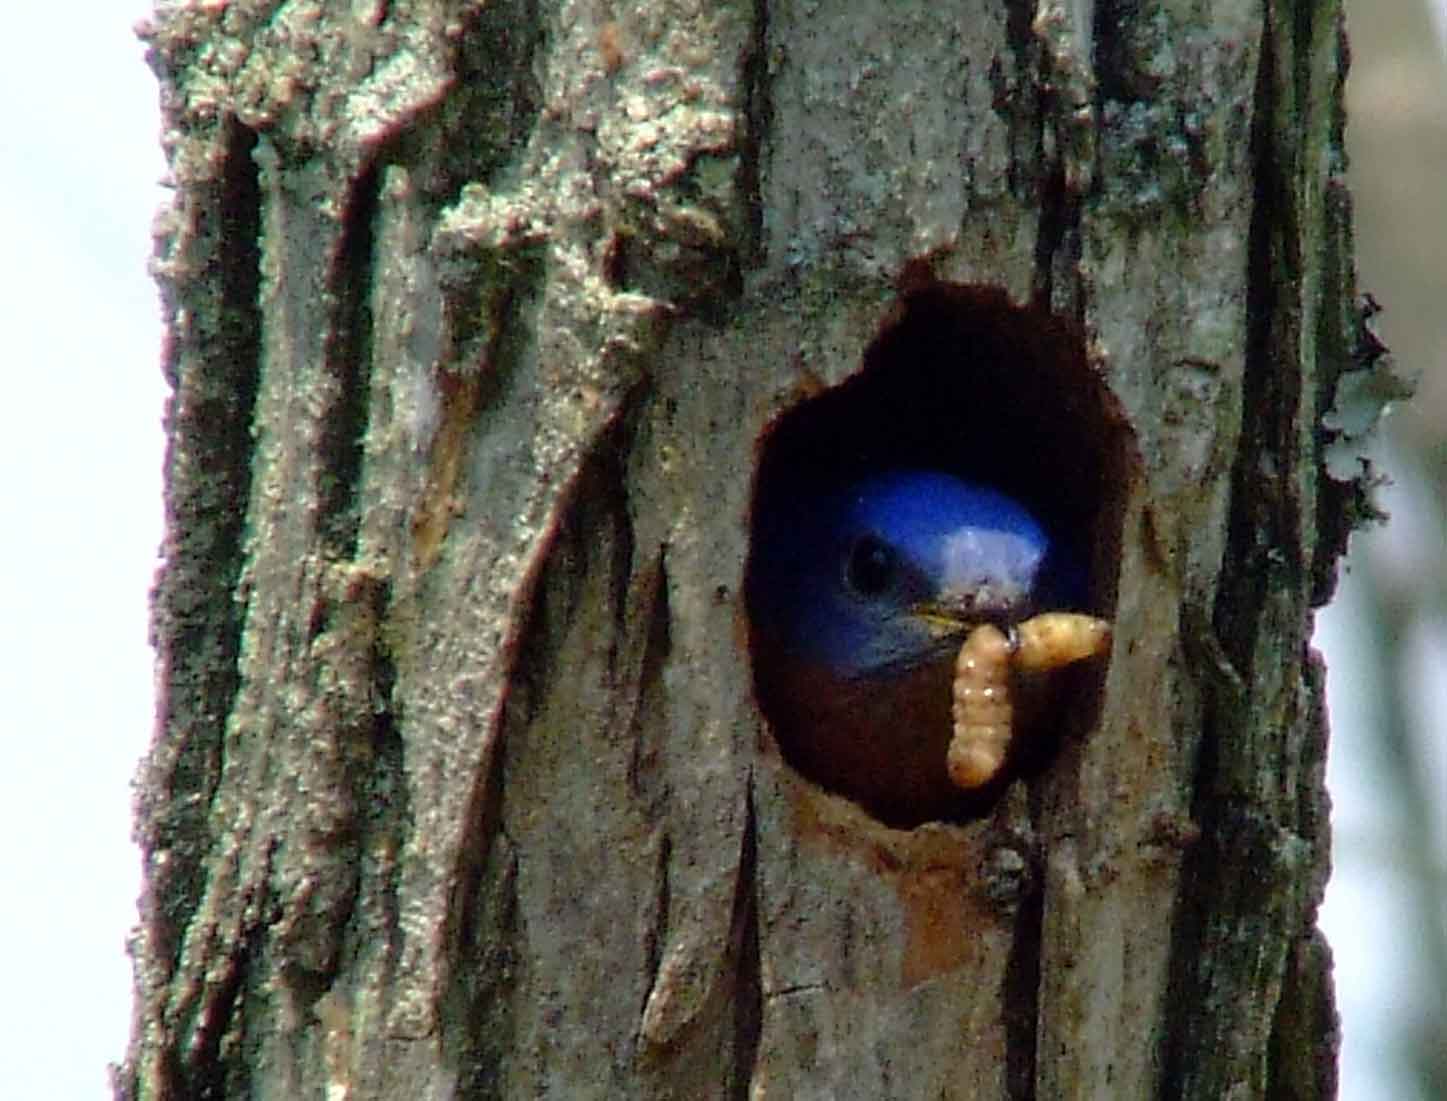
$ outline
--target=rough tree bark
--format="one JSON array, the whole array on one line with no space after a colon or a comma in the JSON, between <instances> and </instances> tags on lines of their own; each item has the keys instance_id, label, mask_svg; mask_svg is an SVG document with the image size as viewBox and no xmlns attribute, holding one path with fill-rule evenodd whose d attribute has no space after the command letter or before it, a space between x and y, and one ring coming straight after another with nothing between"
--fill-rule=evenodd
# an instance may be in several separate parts
<instances>
[{"instance_id":1,"label":"rough tree bark","mask_svg":"<svg viewBox=\"0 0 1447 1101\"><path fill-rule=\"evenodd\" d=\"M1342 372L1365 373L1341 161L1343 42L1338 4L1305 0L890 3L196 0L163 5L149 30L177 196L159 226L158 270L171 320L167 546L154 604L161 701L156 742L139 780L139 834L146 858L133 1045L116 1092L131 1097L1323 1098L1333 1095L1335 1031L1327 952L1314 921L1327 866L1322 669L1309 647L1312 606L1325 600L1366 483L1328 478L1325 454L1348 430L1328 417ZM892 317L904 271L974 290L1001 315L1059 318L1100 396L1069 447L1095 448L1094 574L1116 632L1087 730L978 820L891 831L788 769L754 701L742 599L759 443L784 412L853 376Z\"/></svg>"}]
</instances>

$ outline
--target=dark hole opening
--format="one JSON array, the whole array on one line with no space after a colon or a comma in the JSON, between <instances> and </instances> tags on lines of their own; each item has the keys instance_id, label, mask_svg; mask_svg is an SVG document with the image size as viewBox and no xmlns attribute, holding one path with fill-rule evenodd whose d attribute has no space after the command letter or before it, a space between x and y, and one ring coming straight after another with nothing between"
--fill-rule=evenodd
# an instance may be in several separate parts
<instances>
[{"instance_id":1,"label":"dark hole opening","mask_svg":"<svg viewBox=\"0 0 1447 1101\"><path fill-rule=\"evenodd\" d=\"M1052 702L1035 720L1044 733L1017 734L1006 770L987 787L968 793L944 786L907 760L922 738L932 747L919 758L931 760L938 741L938 773L944 775L951 668L922 677L920 691L940 696L928 717L898 710L877 730L856 730L853 740L824 728L872 707L879 693L867 693L839 719L840 685L826 677L802 683L797 669L785 676L761 609L769 585L759 581L760 540L793 538L793 530L807 530L810 506L874 475L897 470L935 470L1006 494L1026 507L1079 569L1075 599L1045 610L1084 611L1110 619L1112 613L1127 444L1125 421L1087 356L1083 334L1075 324L1037 308L1014 306L1000 288L932 282L904 291L864 354L861 372L779 415L760 443L746 584L756 696L785 759L793 768L826 789L849 796L887 824L906 827L932 820L963 821L986 813L1012 778L1036 774L1049 763L1064 731L1092 722L1098 709L1099 668L1072 668L1053 677Z\"/></svg>"}]
</instances>

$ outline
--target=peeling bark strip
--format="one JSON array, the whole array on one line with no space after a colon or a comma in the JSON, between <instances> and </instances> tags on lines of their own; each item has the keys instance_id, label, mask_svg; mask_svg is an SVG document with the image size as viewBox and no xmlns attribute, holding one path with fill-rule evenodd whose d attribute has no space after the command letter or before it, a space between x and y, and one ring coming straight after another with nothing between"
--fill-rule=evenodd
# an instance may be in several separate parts
<instances>
[{"instance_id":1,"label":"peeling bark strip","mask_svg":"<svg viewBox=\"0 0 1447 1101\"><path fill-rule=\"evenodd\" d=\"M1306 643L1365 484L1330 481L1324 418L1357 346L1349 215L1340 178L1342 43L1338 5L1250 0L1200 7L1147 3L615 3L197 1L166 5L148 32L177 192L159 227L157 270L170 317L166 560L153 603L161 690L156 741L138 781L138 830L148 875L136 951L136 1028L118 1097L1328 1098L1335 1041L1326 951L1314 926L1327 855L1322 674ZM857 373L907 271L1056 315L1079 333L1119 420L1102 466L1092 572L1108 590L1113 643L1092 730L973 823L892 831L785 766L754 704L741 593L758 440L788 410Z\"/></svg>"}]
</instances>

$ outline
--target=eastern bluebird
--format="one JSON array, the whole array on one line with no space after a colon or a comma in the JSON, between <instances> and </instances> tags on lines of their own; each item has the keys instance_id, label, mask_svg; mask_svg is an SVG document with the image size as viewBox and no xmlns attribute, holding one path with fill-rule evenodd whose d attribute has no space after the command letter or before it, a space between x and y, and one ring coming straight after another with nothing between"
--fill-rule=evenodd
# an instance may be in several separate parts
<instances>
[{"instance_id":1,"label":"eastern bluebird","mask_svg":"<svg viewBox=\"0 0 1447 1101\"><path fill-rule=\"evenodd\" d=\"M1079 600L1084 578L1032 514L1008 495L937 472L902 470L870 477L841 488L813 493L775 490L760 500L747 585L756 689L787 759L804 774L863 805L883 821L900 826L955 816L980 803L950 783L945 764L951 733L950 703L954 656L969 628L986 621L1009 626L1041 610Z\"/></svg>"}]
</instances>

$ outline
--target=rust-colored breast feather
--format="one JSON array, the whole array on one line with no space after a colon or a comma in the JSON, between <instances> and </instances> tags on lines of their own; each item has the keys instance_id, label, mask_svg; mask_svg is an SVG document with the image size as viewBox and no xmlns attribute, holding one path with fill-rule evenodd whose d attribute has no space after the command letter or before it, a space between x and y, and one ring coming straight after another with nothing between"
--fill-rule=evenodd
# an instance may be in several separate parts
<instances>
[{"instance_id":1,"label":"rust-colored breast feather","mask_svg":"<svg viewBox=\"0 0 1447 1101\"><path fill-rule=\"evenodd\" d=\"M767 643L758 654L758 688L765 711L771 716L785 757L794 768L831 790L855 800L884 822L897 825L952 818L967 812L976 800L952 784L945 766L951 735L951 689L954 661L950 654L932 664L902 672L885 681L840 679L821 667L780 654L767 655Z\"/></svg>"}]
</instances>

